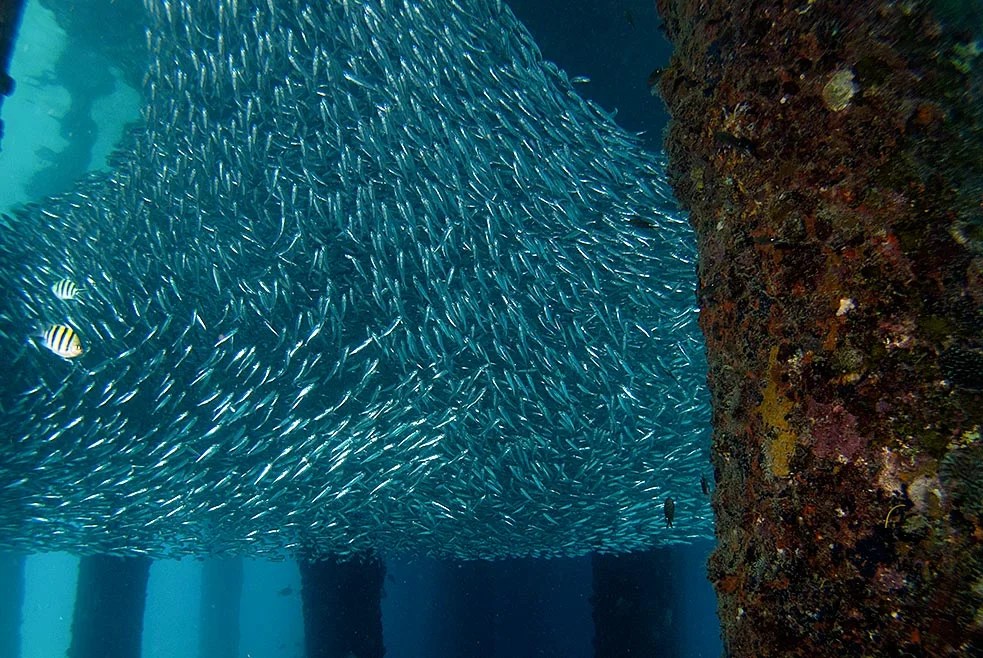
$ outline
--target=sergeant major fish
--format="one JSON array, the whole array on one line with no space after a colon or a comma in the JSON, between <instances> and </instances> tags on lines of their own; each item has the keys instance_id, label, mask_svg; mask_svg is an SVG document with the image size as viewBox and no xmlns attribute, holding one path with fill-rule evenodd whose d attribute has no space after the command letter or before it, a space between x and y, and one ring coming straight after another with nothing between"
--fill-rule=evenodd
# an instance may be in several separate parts
<instances>
[{"instance_id":1,"label":"sergeant major fish","mask_svg":"<svg viewBox=\"0 0 983 658\"><path fill-rule=\"evenodd\" d=\"M59 356L67 359L71 359L80 356L83 352L83 350L80 339L77 333L72 327L62 324L53 324L43 334L44 343L47 348Z\"/></svg>"},{"instance_id":2,"label":"sergeant major fish","mask_svg":"<svg viewBox=\"0 0 983 658\"><path fill-rule=\"evenodd\" d=\"M74 300L77 296L79 292L78 286L70 279L62 279L51 286L51 290L58 299L65 300Z\"/></svg>"}]
</instances>

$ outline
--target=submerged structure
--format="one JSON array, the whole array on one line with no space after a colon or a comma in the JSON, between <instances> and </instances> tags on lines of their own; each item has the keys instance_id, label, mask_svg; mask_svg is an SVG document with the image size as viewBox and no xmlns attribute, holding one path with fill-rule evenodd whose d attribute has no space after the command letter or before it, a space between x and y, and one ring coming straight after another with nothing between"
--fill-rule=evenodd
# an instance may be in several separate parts
<instances>
[{"instance_id":1,"label":"submerged structure","mask_svg":"<svg viewBox=\"0 0 983 658\"><path fill-rule=\"evenodd\" d=\"M150 555L299 553L309 558L360 551L419 552L460 557L549 556L632 549L710 535L712 521L698 485L706 463L704 369L693 295L694 250L689 225L674 208L660 162L573 91L566 76L540 58L533 42L501 3L487 0L400 2L155 2L147 2L149 61L143 122L117 156L114 170L7 219L0 251L0 339L11 360L0 386L0 540L4 548ZM670 495L675 500L675 528L664 528L661 504Z\"/></svg>"},{"instance_id":2,"label":"submerged structure","mask_svg":"<svg viewBox=\"0 0 983 658\"><path fill-rule=\"evenodd\" d=\"M23 11L24 4L23 0L0 3L0 108L2 108L4 97L12 93L15 84L9 73L9 65L17 32ZM2 142L4 127L2 119L0 119L0 142Z\"/></svg>"},{"instance_id":3,"label":"submerged structure","mask_svg":"<svg viewBox=\"0 0 983 658\"><path fill-rule=\"evenodd\" d=\"M713 408L718 546L710 562L729 656L969 656L983 653L983 303L983 7L977 2L764 2L745 12L731 2L658 2L676 51L660 82L674 121L667 140L671 180L698 233L701 325L706 337Z\"/></svg>"}]
</instances>

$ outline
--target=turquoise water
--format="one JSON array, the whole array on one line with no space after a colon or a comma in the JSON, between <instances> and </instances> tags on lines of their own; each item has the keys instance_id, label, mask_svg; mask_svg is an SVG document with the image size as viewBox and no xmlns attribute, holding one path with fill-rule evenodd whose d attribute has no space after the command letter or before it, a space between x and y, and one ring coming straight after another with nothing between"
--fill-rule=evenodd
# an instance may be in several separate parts
<instances>
[{"instance_id":1,"label":"turquoise water","mask_svg":"<svg viewBox=\"0 0 983 658\"><path fill-rule=\"evenodd\" d=\"M56 73L56 66L67 45L67 37L51 11L37 2L27 2L10 72L17 85L16 92L3 101L3 115L8 129L4 137L0 159L0 212L10 212L14 206L40 198L45 194L65 191L80 174L87 170L107 170L107 157L117 147L127 123L139 120L140 92L121 77L118 66L104 57L101 64L114 82L111 90L92 99L91 117L96 121L95 140L91 146L91 153L83 162L73 161L74 176L51 181L51 188L39 188L38 177L56 160L70 159L65 153L74 127L64 122L72 104L72 94Z\"/></svg>"}]
</instances>

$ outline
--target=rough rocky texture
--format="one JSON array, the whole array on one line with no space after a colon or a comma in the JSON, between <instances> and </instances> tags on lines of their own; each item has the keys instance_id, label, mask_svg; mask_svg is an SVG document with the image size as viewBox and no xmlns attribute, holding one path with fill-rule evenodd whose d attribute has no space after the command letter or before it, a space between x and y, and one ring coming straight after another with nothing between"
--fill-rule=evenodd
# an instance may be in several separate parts
<instances>
[{"instance_id":1,"label":"rough rocky texture","mask_svg":"<svg viewBox=\"0 0 983 658\"><path fill-rule=\"evenodd\" d=\"M983 82L979 2L755 2L658 0L676 51L659 84L673 117L667 140L672 180L698 234L701 325L706 337L713 404L718 548L709 562L728 651L732 656L980 656L983 627L983 443L983 284Z\"/></svg>"}]
</instances>

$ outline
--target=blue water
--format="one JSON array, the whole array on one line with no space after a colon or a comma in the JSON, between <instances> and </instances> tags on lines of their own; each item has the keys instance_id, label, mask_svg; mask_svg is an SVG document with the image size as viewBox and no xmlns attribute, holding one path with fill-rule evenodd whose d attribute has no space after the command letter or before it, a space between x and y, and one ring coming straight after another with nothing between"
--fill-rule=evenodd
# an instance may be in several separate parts
<instances>
[{"instance_id":1,"label":"blue water","mask_svg":"<svg viewBox=\"0 0 983 658\"><path fill-rule=\"evenodd\" d=\"M490 585L484 597L453 596L455 576L473 564L427 559L389 559L383 604L387 656L398 658L440 656L453 634L449 621L477 615L493 621L494 650L485 656L592 656L590 558L547 560L508 560L489 564L480 577ZM664 64L669 51L656 27L657 19L651 2L628 1L570 6L558 14L550 3L514 2L515 13L526 22L547 59L553 60L570 75L590 78L577 89L612 114L625 129L641 133L647 148L658 149L666 119L661 103L649 93L645 80L651 69ZM7 129L0 161L0 207L36 200L36 175L67 154L72 132L64 127L74 98L53 72L53 54L66 46L66 37L47 10L31 2L11 74L21 83L17 94L4 103L3 114ZM240 622L240 655L254 658L303 656L299 577L295 563L248 560L246 566ZM662 630L677 637L672 655L687 658L718 656L721 651L712 595L703 565L710 546L705 541L675 548L665 556L673 585L673 599L659 602ZM152 568L144 633L144 658L172 658L196 656L200 562L186 559L158 561ZM62 656L68 643L77 561L63 554L33 555L28 561L22 632L22 658ZM127 83L124 74L93 45L92 58L111 81L86 101L94 132L86 154L72 153L77 170L108 168L107 158L127 122L137 119L140 93ZM85 35L75 35L77 49L86 47Z\"/></svg>"}]
</instances>

